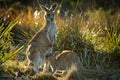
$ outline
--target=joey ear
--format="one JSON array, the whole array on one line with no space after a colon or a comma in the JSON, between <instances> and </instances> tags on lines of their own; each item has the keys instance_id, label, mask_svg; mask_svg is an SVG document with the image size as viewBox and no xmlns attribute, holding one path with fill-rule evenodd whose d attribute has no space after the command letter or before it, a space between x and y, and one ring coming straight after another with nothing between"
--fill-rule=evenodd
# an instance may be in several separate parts
<instances>
[{"instance_id":1,"label":"joey ear","mask_svg":"<svg viewBox=\"0 0 120 80\"><path fill-rule=\"evenodd\" d=\"M44 11L48 12L48 8L42 5L41 4L41 9L46 10Z\"/></svg>"},{"instance_id":2,"label":"joey ear","mask_svg":"<svg viewBox=\"0 0 120 80\"><path fill-rule=\"evenodd\" d=\"M51 11L55 12L56 9L58 5L57 3L53 3L50 8Z\"/></svg>"}]
</instances>

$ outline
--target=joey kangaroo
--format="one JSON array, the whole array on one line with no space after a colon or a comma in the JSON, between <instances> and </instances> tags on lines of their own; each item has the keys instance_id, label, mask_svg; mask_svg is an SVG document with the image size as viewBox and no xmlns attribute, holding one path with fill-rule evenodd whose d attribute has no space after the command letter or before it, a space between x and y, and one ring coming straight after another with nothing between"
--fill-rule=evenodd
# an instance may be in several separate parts
<instances>
[{"instance_id":1,"label":"joey kangaroo","mask_svg":"<svg viewBox=\"0 0 120 80\"><path fill-rule=\"evenodd\" d=\"M54 71L57 70L68 70L72 65L76 65L77 69L80 65L80 59L78 55L74 52L69 50L65 50L60 53L57 52L53 54L52 55L47 57L46 61L47 63L44 64L44 68L42 68L46 70L45 71L49 72L49 69L49 68L51 68L46 66L51 65L53 67ZM49 63L47 62L49 61Z\"/></svg>"},{"instance_id":2,"label":"joey kangaroo","mask_svg":"<svg viewBox=\"0 0 120 80\"><path fill-rule=\"evenodd\" d=\"M55 36L57 28L54 17L54 13L57 7L57 5L55 2L50 8L44 7L46 6L41 6L41 7L45 12L45 18L46 22L43 28L36 33L32 38L28 44L27 50L26 51L26 55L28 62L28 66L32 65L37 73L38 71L39 73L39 65L43 64L45 60L45 56L48 54L52 53L54 42L55 44Z\"/></svg>"},{"instance_id":3,"label":"joey kangaroo","mask_svg":"<svg viewBox=\"0 0 120 80\"><path fill-rule=\"evenodd\" d=\"M51 55L46 57L46 60L43 67L43 71L46 72L53 74L55 76L61 76L65 75L66 77L66 79L64 80L81 80L80 77L80 72L79 74L80 67L81 65L79 56L74 52L69 50L63 50L61 53L57 52L56 52ZM72 79L72 77L75 75L76 79ZM69 78L70 76L71 78Z\"/></svg>"}]
</instances>

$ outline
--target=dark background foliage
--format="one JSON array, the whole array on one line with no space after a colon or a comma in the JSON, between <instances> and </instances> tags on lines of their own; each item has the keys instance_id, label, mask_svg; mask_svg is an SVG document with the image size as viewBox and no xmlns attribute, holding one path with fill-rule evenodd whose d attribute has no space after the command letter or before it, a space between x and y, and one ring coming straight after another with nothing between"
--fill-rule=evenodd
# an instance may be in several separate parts
<instances>
[{"instance_id":1,"label":"dark background foliage","mask_svg":"<svg viewBox=\"0 0 120 80\"><path fill-rule=\"evenodd\" d=\"M100 8L101 8L101 7L106 10L107 9L119 9L120 7L120 0L4 0L0 0L0 7L5 7L6 5L6 7L11 5L12 4L16 3L17 2L21 2L19 3L26 6L30 5L28 6L32 6L36 7L38 5L38 1L42 4L45 4L43 5L47 4L48 5L52 3L53 2L57 2L61 4L62 4L63 8L66 9L74 9L74 8L76 5L78 10L79 10L83 9L81 10L85 10L89 8L97 8L95 9Z\"/></svg>"}]
</instances>

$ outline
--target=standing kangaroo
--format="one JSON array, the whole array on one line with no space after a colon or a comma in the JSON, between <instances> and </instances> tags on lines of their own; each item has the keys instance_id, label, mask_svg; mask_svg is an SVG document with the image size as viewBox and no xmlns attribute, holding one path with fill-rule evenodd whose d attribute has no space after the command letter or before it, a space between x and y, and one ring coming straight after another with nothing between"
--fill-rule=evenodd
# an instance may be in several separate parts
<instances>
[{"instance_id":1,"label":"standing kangaroo","mask_svg":"<svg viewBox=\"0 0 120 80\"><path fill-rule=\"evenodd\" d=\"M48 54L52 53L54 42L55 44L55 36L57 28L54 18L54 13L56 9L57 5L55 2L50 8L44 7L46 6L41 6L41 7L45 12L45 19L46 21L45 26L34 35L28 44L27 50L26 51L26 55L28 62L28 66L31 65L33 66L36 72L39 72L39 65L43 64L45 61L45 56Z\"/></svg>"}]
</instances>

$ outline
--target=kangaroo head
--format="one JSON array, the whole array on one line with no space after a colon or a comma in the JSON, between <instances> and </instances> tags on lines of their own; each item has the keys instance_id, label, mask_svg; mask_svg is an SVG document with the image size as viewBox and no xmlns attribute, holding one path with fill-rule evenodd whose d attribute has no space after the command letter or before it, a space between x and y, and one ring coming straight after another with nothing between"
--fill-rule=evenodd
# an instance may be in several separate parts
<instances>
[{"instance_id":1,"label":"kangaroo head","mask_svg":"<svg viewBox=\"0 0 120 80\"><path fill-rule=\"evenodd\" d=\"M46 6L41 6L44 11L46 12L45 17L46 21L49 22L54 21L54 13L57 7L57 3L54 3L54 4L49 7L51 8L44 7Z\"/></svg>"}]
</instances>

